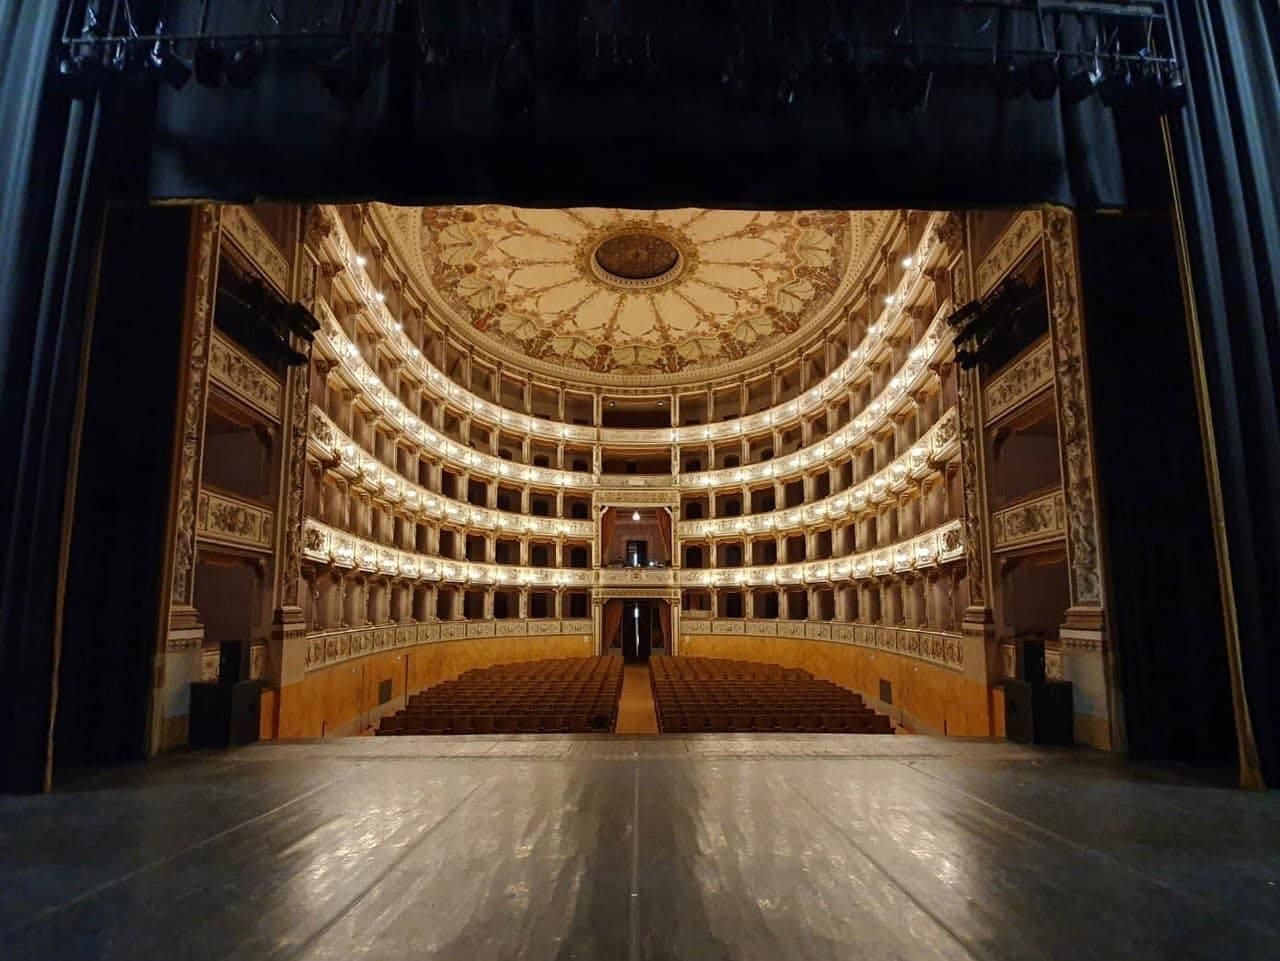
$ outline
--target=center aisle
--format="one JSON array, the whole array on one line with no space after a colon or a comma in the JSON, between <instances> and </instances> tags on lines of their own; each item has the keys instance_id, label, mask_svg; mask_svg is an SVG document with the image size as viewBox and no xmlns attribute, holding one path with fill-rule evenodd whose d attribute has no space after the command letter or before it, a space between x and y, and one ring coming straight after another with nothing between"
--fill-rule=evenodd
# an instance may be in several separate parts
<instances>
[{"instance_id":1,"label":"center aisle","mask_svg":"<svg viewBox=\"0 0 1280 961\"><path fill-rule=\"evenodd\" d=\"M619 734L659 734L648 664L627 664L624 668L624 673L615 731Z\"/></svg>"}]
</instances>

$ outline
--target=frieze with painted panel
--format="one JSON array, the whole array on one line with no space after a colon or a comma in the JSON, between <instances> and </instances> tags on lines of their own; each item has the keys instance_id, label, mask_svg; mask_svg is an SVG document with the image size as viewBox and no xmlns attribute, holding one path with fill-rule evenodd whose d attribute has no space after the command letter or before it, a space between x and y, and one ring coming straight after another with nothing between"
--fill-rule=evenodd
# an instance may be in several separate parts
<instances>
[{"instance_id":1,"label":"frieze with painted panel","mask_svg":"<svg viewBox=\"0 0 1280 961\"><path fill-rule=\"evenodd\" d=\"M212 338L210 353L210 372L214 380L235 396L255 409L276 421L280 419L281 386L278 379L228 340L215 332Z\"/></svg>"},{"instance_id":2,"label":"frieze with painted panel","mask_svg":"<svg viewBox=\"0 0 1280 961\"><path fill-rule=\"evenodd\" d=\"M993 513L991 519L992 543L993 550L1007 550L1060 539L1066 534L1066 513L1064 493L1059 490L1011 505Z\"/></svg>"},{"instance_id":3,"label":"frieze with painted panel","mask_svg":"<svg viewBox=\"0 0 1280 961\"><path fill-rule=\"evenodd\" d=\"M197 533L202 540L227 543L267 551L272 550L273 512L266 508L241 499L205 488L200 491L197 515Z\"/></svg>"},{"instance_id":4,"label":"frieze with painted panel","mask_svg":"<svg viewBox=\"0 0 1280 961\"><path fill-rule=\"evenodd\" d=\"M986 418L988 424L1053 386L1054 375L1053 354L1051 340L1046 336L1012 365L992 380L986 387Z\"/></svg>"}]
</instances>

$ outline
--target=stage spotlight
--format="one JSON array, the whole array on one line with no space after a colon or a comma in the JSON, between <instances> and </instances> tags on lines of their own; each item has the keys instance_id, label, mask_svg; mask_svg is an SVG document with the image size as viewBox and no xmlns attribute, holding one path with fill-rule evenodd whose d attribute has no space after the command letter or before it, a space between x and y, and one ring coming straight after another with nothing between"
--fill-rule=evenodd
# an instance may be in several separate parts
<instances>
[{"instance_id":1,"label":"stage spotlight","mask_svg":"<svg viewBox=\"0 0 1280 961\"><path fill-rule=\"evenodd\" d=\"M125 40L117 40L108 48L104 64L107 71L122 76L131 66L137 64L137 50Z\"/></svg>"},{"instance_id":2,"label":"stage spotlight","mask_svg":"<svg viewBox=\"0 0 1280 961\"><path fill-rule=\"evenodd\" d=\"M1095 92L1102 80L1103 72L1099 60L1094 60L1068 74L1062 82L1062 96L1067 103L1076 104L1085 100Z\"/></svg>"},{"instance_id":3,"label":"stage spotlight","mask_svg":"<svg viewBox=\"0 0 1280 961\"><path fill-rule=\"evenodd\" d=\"M225 73L228 85L236 90L249 90L256 86L262 74L264 65L264 53L260 40L241 47L233 51L225 63Z\"/></svg>"},{"instance_id":4,"label":"stage spotlight","mask_svg":"<svg viewBox=\"0 0 1280 961\"><path fill-rule=\"evenodd\" d=\"M1106 70L1098 86L1099 95L1105 106L1112 108L1130 106L1134 99L1135 83L1132 71L1127 64L1115 63L1110 69Z\"/></svg>"},{"instance_id":5,"label":"stage spotlight","mask_svg":"<svg viewBox=\"0 0 1280 961\"><path fill-rule=\"evenodd\" d=\"M148 68L154 71L168 84L175 89L180 89L188 83L193 73L192 66L176 54L170 41L160 38L153 45L147 60Z\"/></svg>"},{"instance_id":6,"label":"stage spotlight","mask_svg":"<svg viewBox=\"0 0 1280 961\"><path fill-rule=\"evenodd\" d=\"M994 60L991 69L992 81L998 96L1004 99L1015 99L1022 94L1026 86L1024 74L1012 57L1007 55Z\"/></svg>"},{"instance_id":7,"label":"stage spotlight","mask_svg":"<svg viewBox=\"0 0 1280 961\"><path fill-rule=\"evenodd\" d=\"M64 57L59 63L59 78L62 88L70 98L82 100L89 99L99 88L104 73L102 62L93 56L81 54Z\"/></svg>"},{"instance_id":8,"label":"stage spotlight","mask_svg":"<svg viewBox=\"0 0 1280 961\"><path fill-rule=\"evenodd\" d=\"M1183 75L1178 68L1167 68L1161 75L1161 89L1162 93L1160 106L1161 112L1170 113L1184 109L1188 103L1188 93Z\"/></svg>"},{"instance_id":9,"label":"stage spotlight","mask_svg":"<svg viewBox=\"0 0 1280 961\"><path fill-rule=\"evenodd\" d=\"M220 86L225 72L227 58L224 50L211 42L205 41L197 47L194 59L194 72L197 83L203 86L215 88Z\"/></svg>"},{"instance_id":10,"label":"stage spotlight","mask_svg":"<svg viewBox=\"0 0 1280 961\"><path fill-rule=\"evenodd\" d=\"M1059 82L1059 66L1057 62L1046 57L1033 60L1028 66L1026 73L1027 87L1032 97L1038 101L1047 101L1053 99L1058 90Z\"/></svg>"}]
</instances>

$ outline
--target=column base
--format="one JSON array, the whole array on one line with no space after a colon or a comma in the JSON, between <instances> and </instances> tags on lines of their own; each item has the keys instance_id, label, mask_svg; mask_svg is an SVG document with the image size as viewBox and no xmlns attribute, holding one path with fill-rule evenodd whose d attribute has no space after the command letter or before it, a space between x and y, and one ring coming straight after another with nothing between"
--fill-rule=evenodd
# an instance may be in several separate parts
<instances>
[{"instance_id":1,"label":"column base","mask_svg":"<svg viewBox=\"0 0 1280 961\"><path fill-rule=\"evenodd\" d=\"M187 744L190 708L190 684L203 679L205 630L195 607L178 607L171 611L162 653L158 657L151 748L153 754L172 750ZM213 669L216 676L217 657L215 652Z\"/></svg>"},{"instance_id":2,"label":"column base","mask_svg":"<svg viewBox=\"0 0 1280 961\"><path fill-rule=\"evenodd\" d=\"M1108 675L1105 612L1099 608L1069 608L1059 631L1061 646L1061 679L1073 683L1074 736L1077 743L1091 746L1104 750L1111 750L1113 746Z\"/></svg>"}]
</instances>

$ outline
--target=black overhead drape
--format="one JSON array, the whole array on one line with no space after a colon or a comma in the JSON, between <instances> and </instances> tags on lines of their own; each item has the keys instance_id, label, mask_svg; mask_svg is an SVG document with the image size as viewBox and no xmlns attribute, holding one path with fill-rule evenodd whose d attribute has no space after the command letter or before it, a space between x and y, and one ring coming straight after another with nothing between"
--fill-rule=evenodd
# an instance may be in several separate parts
<instances>
[{"instance_id":1,"label":"black overhead drape","mask_svg":"<svg viewBox=\"0 0 1280 961\"><path fill-rule=\"evenodd\" d=\"M330 93L311 55L269 44L267 69L256 92L199 87L162 91L148 161L136 166L132 192L164 198L374 199L407 203L503 202L539 205L921 208L1042 203L1117 207L1142 201L1141 185L1162 169L1143 165L1096 97L1075 106L998 96L988 76L993 44L1037 50L1043 42L1034 13L1005 11L989 26L991 11L916 5L912 30L922 40L968 46L959 74L933 82L926 109L903 114L875 97L861 114L841 83L804 90L787 112L727 101L718 79L722 64L743 49L752 69L767 72L783 52L800 45L791 36L822 36L831 29L832 5L825 0L772 4L700 4L674 0L612 4L535 0L467 4L397 3L393 0L272 4L263 1L210 5L209 27L220 32L324 32L355 16L355 30L418 30L451 55L446 84L422 86L422 46L410 37L367 59L373 64L367 90L345 103ZM577 78L598 39L617 30L630 37L650 36L661 66L657 79L585 82ZM885 43L902 16L902 4L853 4L856 42ZM1064 47L1076 50L1080 19L1067 17L1062 26ZM741 41L728 27L740 12L746 27ZM530 38L511 51L512 32ZM772 37L751 34L770 22Z\"/></svg>"},{"instance_id":2,"label":"black overhead drape","mask_svg":"<svg viewBox=\"0 0 1280 961\"><path fill-rule=\"evenodd\" d=\"M1174 124L1179 183L1187 224L1195 299L1210 390L1239 632L1245 695L1267 783L1280 786L1280 646L1275 642L1280 625L1280 381L1280 146L1280 6L1256 0L1178 0L1176 5L1188 69L1191 106Z\"/></svg>"}]
</instances>

